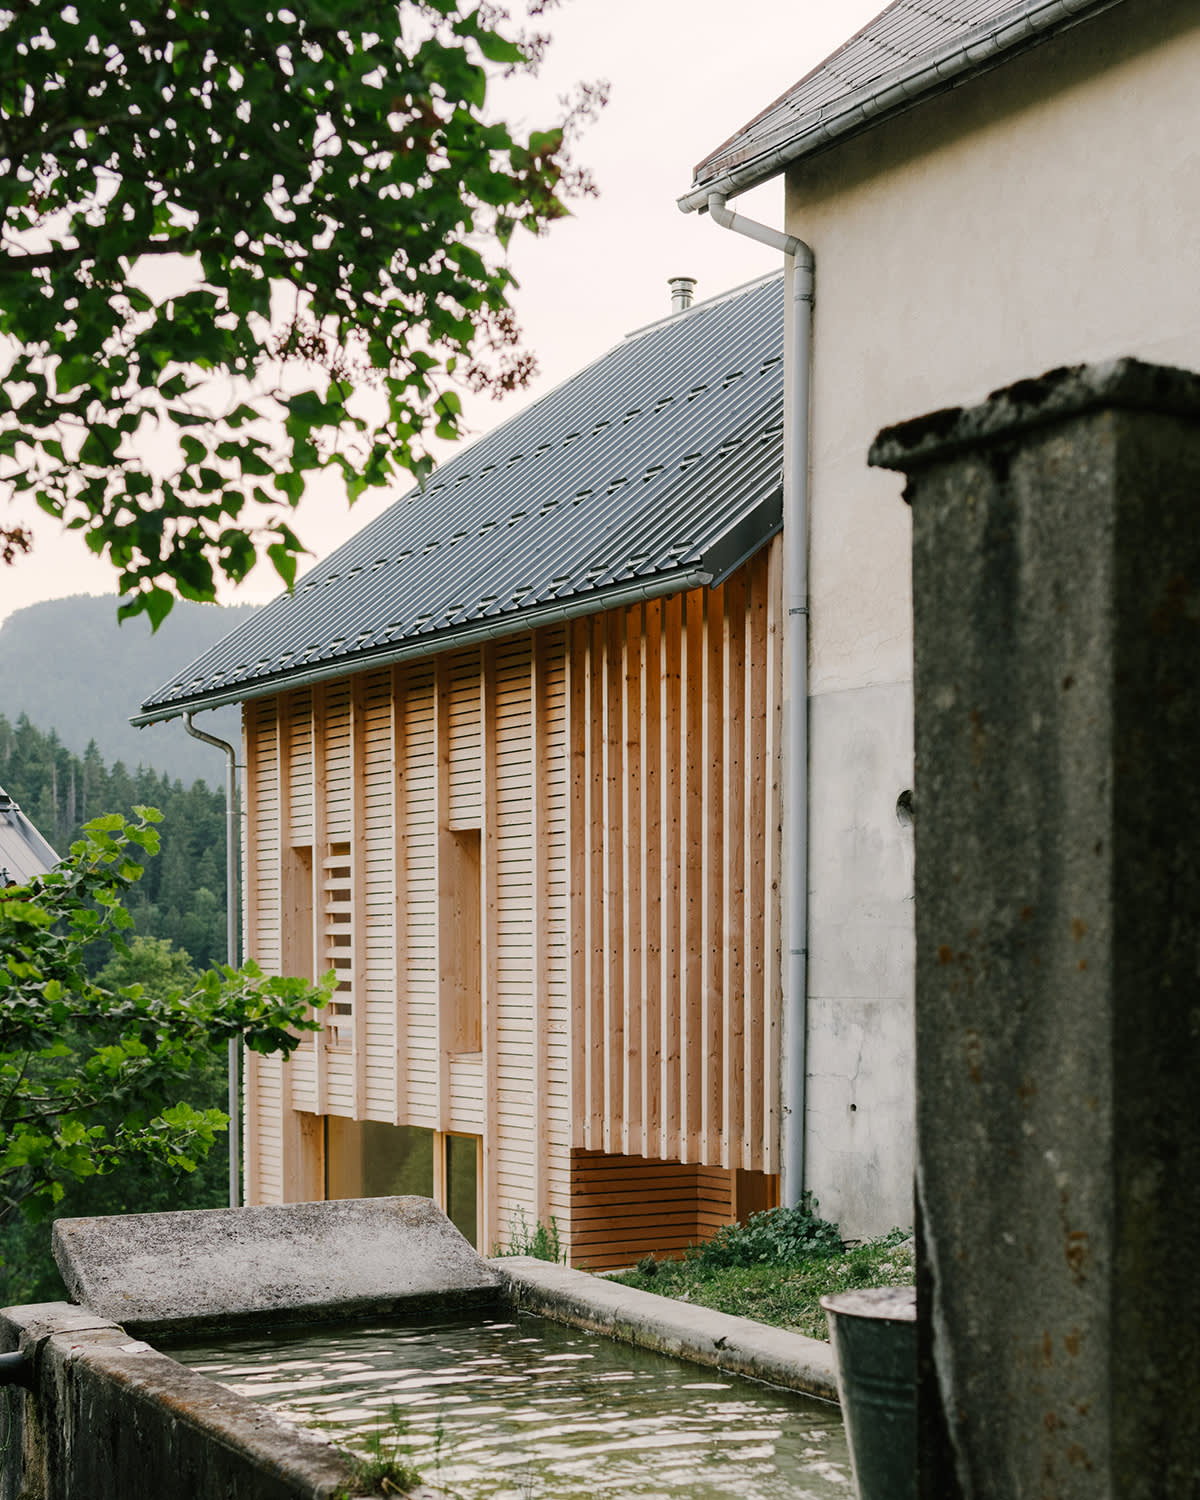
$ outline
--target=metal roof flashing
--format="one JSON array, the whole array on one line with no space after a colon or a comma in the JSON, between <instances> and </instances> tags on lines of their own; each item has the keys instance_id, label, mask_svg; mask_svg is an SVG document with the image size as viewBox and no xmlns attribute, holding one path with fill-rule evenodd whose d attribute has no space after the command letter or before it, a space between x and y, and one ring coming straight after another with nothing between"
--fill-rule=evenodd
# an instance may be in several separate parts
<instances>
[{"instance_id":1,"label":"metal roof flashing","mask_svg":"<svg viewBox=\"0 0 1200 1500\"><path fill-rule=\"evenodd\" d=\"M802 159L817 154L992 69L1069 28L1119 4L1120 0L947 0L897 0L785 94L695 167L692 186L677 202L682 212L704 211L710 192L733 197L771 179Z\"/></svg>"},{"instance_id":2,"label":"metal roof flashing","mask_svg":"<svg viewBox=\"0 0 1200 1500\"><path fill-rule=\"evenodd\" d=\"M454 456L297 583L148 697L129 722L139 726L499 637L625 604L720 582L781 528L783 276L777 271L637 331L509 421Z\"/></svg>"}]
</instances>

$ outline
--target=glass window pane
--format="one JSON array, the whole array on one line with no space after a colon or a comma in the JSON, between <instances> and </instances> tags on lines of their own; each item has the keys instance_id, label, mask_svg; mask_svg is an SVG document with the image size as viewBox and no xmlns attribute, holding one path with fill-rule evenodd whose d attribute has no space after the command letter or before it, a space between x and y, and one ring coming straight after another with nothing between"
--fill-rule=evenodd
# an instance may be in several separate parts
<instances>
[{"instance_id":1,"label":"glass window pane","mask_svg":"<svg viewBox=\"0 0 1200 1500\"><path fill-rule=\"evenodd\" d=\"M434 1133L429 1129L371 1121L355 1122L335 1115L326 1118L326 1197L330 1199L400 1195L433 1196L433 1157Z\"/></svg>"},{"instance_id":2,"label":"glass window pane","mask_svg":"<svg viewBox=\"0 0 1200 1500\"><path fill-rule=\"evenodd\" d=\"M447 1135L446 1141L447 1214L471 1245L478 1249L478 1151L479 1141L477 1137Z\"/></svg>"}]
</instances>

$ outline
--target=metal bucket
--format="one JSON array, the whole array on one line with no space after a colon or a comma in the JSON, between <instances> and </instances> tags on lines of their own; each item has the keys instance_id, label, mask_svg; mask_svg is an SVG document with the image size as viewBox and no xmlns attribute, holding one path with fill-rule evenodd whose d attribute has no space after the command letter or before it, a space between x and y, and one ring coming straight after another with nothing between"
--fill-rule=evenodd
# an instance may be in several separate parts
<instances>
[{"instance_id":1,"label":"metal bucket","mask_svg":"<svg viewBox=\"0 0 1200 1500\"><path fill-rule=\"evenodd\" d=\"M916 1402L917 1360L915 1287L858 1290L822 1297L821 1305L827 1314L837 1365L838 1388L859 1500L916 1500L917 1430Z\"/></svg>"}]
</instances>

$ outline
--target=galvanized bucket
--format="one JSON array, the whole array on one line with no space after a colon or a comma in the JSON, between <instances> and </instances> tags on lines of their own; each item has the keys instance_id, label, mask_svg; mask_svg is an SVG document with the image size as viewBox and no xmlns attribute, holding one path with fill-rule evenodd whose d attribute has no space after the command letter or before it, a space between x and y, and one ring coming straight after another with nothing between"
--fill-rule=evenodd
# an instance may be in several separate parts
<instances>
[{"instance_id":1,"label":"galvanized bucket","mask_svg":"<svg viewBox=\"0 0 1200 1500\"><path fill-rule=\"evenodd\" d=\"M909 1287L859 1290L821 1297L821 1305L827 1313L837 1365L839 1394L859 1500L916 1500L917 1429L916 1410L917 1353L915 1288Z\"/></svg>"}]
</instances>

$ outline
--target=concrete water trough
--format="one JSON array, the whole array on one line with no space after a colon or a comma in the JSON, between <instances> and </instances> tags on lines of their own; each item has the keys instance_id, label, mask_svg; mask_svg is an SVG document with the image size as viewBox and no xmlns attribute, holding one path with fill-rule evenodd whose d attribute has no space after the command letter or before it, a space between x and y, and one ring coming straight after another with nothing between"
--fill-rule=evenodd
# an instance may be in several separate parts
<instances>
[{"instance_id":1,"label":"concrete water trough","mask_svg":"<svg viewBox=\"0 0 1200 1500\"><path fill-rule=\"evenodd\" d=\"M629 1344L831 1402L836 1400L836 1378L830 1346L803 1336L629 1288L564 1266L521 1257L482 1259L430 1200L402 1197L59 1221L54 1251L72 1301L11 1308L0 1311L0 1356L11 1354L0 1403L0 1500L138 1500L175 1493L200 1500L320 1500L359 1493L352 1458L330 1442L170 1357L171 1343L326 1327L356 1318L401 1323L473 1309L490 1318L532 1313Z\"/></svg>"}]
</instances>

